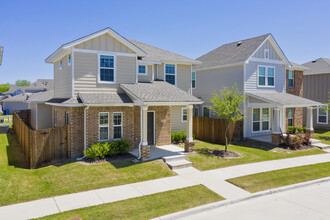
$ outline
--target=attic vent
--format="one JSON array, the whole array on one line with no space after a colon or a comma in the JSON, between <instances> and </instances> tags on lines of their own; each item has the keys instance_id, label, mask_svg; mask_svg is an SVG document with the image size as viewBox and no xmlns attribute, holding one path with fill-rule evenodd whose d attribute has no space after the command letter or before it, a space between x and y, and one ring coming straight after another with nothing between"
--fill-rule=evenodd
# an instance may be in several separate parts
<instances>
[{"instance_id":1,"label":"attic vent","mask_svg":"<svg viewBox=\"0 0 330 220\"><path fill-rule=\"evenodd\" d=\"M242 43L240 40L237 44L237 46L240 46Z\"/></svg>"},{"instance_id":2,"label":"attic vent","mask_svg":"<svg viewBox=\"0 0 330 220\"><path fill-rule=\"evenodd\" d=\"M314 60L313 59L312 63L316 63L318 61Z\"/></svg>"}]
</instances>

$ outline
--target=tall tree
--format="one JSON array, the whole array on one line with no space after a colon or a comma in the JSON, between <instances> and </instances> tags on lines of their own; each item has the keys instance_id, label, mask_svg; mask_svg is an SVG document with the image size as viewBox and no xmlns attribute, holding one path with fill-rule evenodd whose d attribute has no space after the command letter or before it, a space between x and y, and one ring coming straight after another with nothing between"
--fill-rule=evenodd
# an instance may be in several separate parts
<instances>
[{"instance_id":1,"label":"tall tree","mask_svg":"<svg viewBox=\"0 0 330 220\"><path fill-rule=\"evenodd\" d=\"M240 106L244 101L247 97L237 88L237 84L233 85L230 91L226 86L223 90L219 90L219 95L216 91L213 95L213 98L209 101L214 105L209 108L210 110L211 108L213 114L224 120L225 120L225 142L226 140L225 152L227 152L227 147L228 143L227 138L228 129L237 121L243 119L243 114L242 110Z\"/></svg>"},{"instance_id":2,"label":"tall tree","mask_svg":"<svg viewBox=\"0 0 330 220\"><path fill-rule=\"evenodd\" d=\"M18 80L14 83L18 86L30 86L30 84L31 82L27 80Z\"/></svg>"},{"instance_id":3,"label":"tall tree","mask_svg":"<svg viewBox=\"0 0 330 220\"><path fill-rule=\"evenodd\" d=\"M6 84L0 84L0 92L5 92L9 90L10 88L10 84L8 83Z\"/></svg>"}]
</instances>

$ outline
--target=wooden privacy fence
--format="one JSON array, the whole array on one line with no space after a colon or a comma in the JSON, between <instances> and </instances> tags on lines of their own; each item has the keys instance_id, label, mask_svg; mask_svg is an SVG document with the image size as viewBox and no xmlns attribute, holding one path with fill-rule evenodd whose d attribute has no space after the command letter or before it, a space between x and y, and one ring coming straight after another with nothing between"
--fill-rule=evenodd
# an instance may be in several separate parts
<instances>
[{"instance_id":1,"label":"wooden privacy fence","mask_svg":"<svg viewBox=\"0 0 330 220\"><path fill-rule=\"evenodd\" d=\"M225 122L223 119L211 118L205 117L193 116L193 133L195 136L195 138L200 140L217 144L225 144ZM232 139L237 140L241 140L242 136L243 129L242 126L242 121L239 121L232 125L228 131L227 137L228 139L228 144L230 144L232 140Z\"/></svg>"},{"instance_id":2,"label":"wooden privacy fence","mask_svg":"<svg viewBox=\"0 0 330 220\"><path fill-rule=\"evenodd\" d=\"M24 117L29 116L28 110L22 110L20 111L15 111L13 114L13 127L17 137L20 145L22 148L26 158L28 161L31 169L63 161L68 158L70 158L70 127L68 126L59 127L36 130L32 130L25 122L30 120Z\"/></svg>"}]
</instances>

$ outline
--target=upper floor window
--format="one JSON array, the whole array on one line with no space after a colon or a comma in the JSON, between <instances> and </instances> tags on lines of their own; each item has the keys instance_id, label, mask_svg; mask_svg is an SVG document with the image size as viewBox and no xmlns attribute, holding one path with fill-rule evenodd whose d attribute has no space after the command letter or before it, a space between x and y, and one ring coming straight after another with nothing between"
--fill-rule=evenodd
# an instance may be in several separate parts
<instances>
[{"instance_id":1,"label":"upper floor window","mask_svg":"<svg viewBox=\"0 0 330 220\"><path fill-rule=\"evenodd\" d=\"M176 85L176 69L175 64L165 64L165 81L173 85Z\"/></svg>"},{"instance_id":2,"label":"upper floor window","mask_svg":"<svg viewBox=\"0 0 330 220\"><path fill-rule=\"evenodd\" d=\"M288 108L288 126L293 126L293 121L294 109L292 108Z\"/></svg>"},{"instance_id":3,"label":"upper floor window","mask_svg":"<svg viewBox=\"0 0 330 220\"><path fill-rule=\"evenodd\" d=\"M320 124L328 124L328 111L327 107L329 106L326 105L321 105L323 106L319 106L317 110L317 123Z\"/></svg>"},{"instance_id":4,"label":"upper floor window","mask_svg":"<svg viewBox=\"0 0 330 220\"><path fill-rule=\"evenodd\" d=\"M62 70L62 60L60 60L59 65L59 69Z\"/></svg>"},{"instance_id":5,"label":"upper floor window","mask_svg":"<svg viewBox=\"0 0 330 220\"><path fill-rule=\"evenodd\" d=\"M71 63L71 54L69 54L68 57L68 64L70 67Z\"/></svg>"},{"instance_id":6,"label":"upper floor window","mask_svg":"<svg viewBox=\"0 0 330 220\"><path fill-rule=\"evenodd\" d=\"M265 59L269 59L269 49L264 49L264 57Z\"/></svg>"},{"instance_id":7,"label":"upper floor window","mask_svg":"<svg viewBox=\"0 0 330 220\"><path fill-rule=\"evenodd\" d=\"M187 122L187 108L182 108L182 115L181 113L182 122Z\"/></svg>"},{"instance_id":8,"label":"upper floor window","mask_svg":"<svg viewBox=\"0 0 330 220\"><path fill-rule=\"evenodd\" d=\"M100 55L100 74L99 78L101 82L115 82L115 60L114 56L102 55Z\"/></svg>"},{"instance_id":9,"label":"upper floor window","mask_svg":"<svg viewBox=\"0 0 330 220\"><path fill-rule=\"evenodd\" d=\"M192 82L192 88L195 88L196 86L196 72L192 72L192 80L191 78Z\"/></svg>"},{"instance_id":10,"label":"upper floor window","mask_svg":"<svg viewBox=\"0 0 330 220\"><path fill-rule=\"evenodd\" d=\"M275 75L275 67L263 66L258 66L258 86L263 87L274 87Z\"/></svg>"},{"instance_id":11,"label":"upper floor window","mask_svg":"<svg viewBox=\"0 0 330 220\"><path fill-rule=\"evenodd\" d=\"M293 70L289 70L288 75L288 86L289 88L293 88L294 86L294 74Z\"/></svg>"},{"instance_id":12,"label":"upper floor window","mask_svg":"<svg viewBox=\"0 0 330 220\"><path fill-rule=\"evenodd\" d=\"M139 65L138 67L138 71L139 75L147 75L147 66L145 65Z\"/></svg>"}]
</instances>

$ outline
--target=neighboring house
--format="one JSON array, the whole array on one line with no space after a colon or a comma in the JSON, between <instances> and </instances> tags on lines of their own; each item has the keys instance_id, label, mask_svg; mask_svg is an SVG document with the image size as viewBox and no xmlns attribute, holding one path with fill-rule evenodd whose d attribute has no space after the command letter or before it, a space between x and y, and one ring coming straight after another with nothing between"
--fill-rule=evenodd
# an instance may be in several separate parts
<instances>
[{"instance_id":1,"label":"neighboring house","mask_svg":"<svg viewBox=\"0 0 330 220\"><path fill-rule=\"evenodd\" d=\"M3 52L3 48L1 45L0 47L0 67L2 64Z\"/></svg>"},{"instance_id":2,"label":"neighboring house","mask_svg":"<svg viewBox=\"0 0 330 220\"><path fill-rule=\"evenodd\" d=\"M128 40L114 31L110 27L62 45L45 61L54 65L54 99L47 102L52 108L52 123L53 127L69 124L71 131L71 157L77 157L82 155L84 149L96 142L125 138L132 143L131 149L140 147L147 150L149 145L166 145L171 143L171 131L185 129L187 133L187 146L192 145L192 109L194 104L203 104L201 100L191 95L191 70L193 65L201 64L200 62L138 41Z\"/></svg>"},{"instance_id":3,"label":"neighboring house","mask_svg":"<svg viewBox=\"0 0 330 220\"><path fill-rule=\"evenodd\" d=\"M9 95L13 96L24 93L36 93L54 89L54 80L52 79L38 79L37 81L30 84L30 86L18 86L14 84L10 85L10 89L7 91L2 94L4 95Z\"/></svg>"},{"instance_id":4,"label":"neighboring house","mask_svg":"<svg viewBox=\"0 0 330 220\"><path fill-rule=\"evenodd\" d=\"M196 59L202 62L202 64L194 67L192 75L193 85L193 95L203 100L204 104L195 107L194 113L201 116L212 117L212 113L207 109L211 105L210 100L215 92L226 87L230 88L236 83L238 87L248 97L242 107L244 109L243 132L243 137L275 143L280 143L280 133L286 131L287 123L286 112L287 108L299 108L308 107L308 114L312 114L312 108L320 104L320 103L299 96L286 93L286 70L301 70L291 64L271 34L264 35L223 45ZM307 131L313 132L313 127L310 117L307 124Z\"/></svg>"},{"instance_id":5,"label":"neighboring house","mask_svg":"<svg viewBox=\"0 0 330 220\"><path fill-rule=\"evenodd\" d=\"M52 126L52 121L50 120L52 117L52 106L45 104L48 101L54 98L54 90L48 90L50 91L41 92L34 94L28 98L25 102L28 103L28 107L31 111L30 113L31 121L30 125L34 130L40 129L51 128Z\"/></svg>"},{"instance_id":6,"label":"neighboring house","mask_svg":"<svg viewBox=\"0 0 330 220\"><path fill-rule=\"evenodd\" d=\"M326 58L321 58L302 64L302 65L307 68L304 73L304 97L325 104L330 102L330 59ZM313 120L315 128L321 128L330 129L330 123L329 112L324 108L324 104L316 109L314 109L314 116ZM304 123L307 124L307 115L305 112L304 117Z\"/></svg>"},{"instance_id":7,"label":"neighboring house","mask_svg":"<svg viewBox=\"0 0 330 220\"><path fill-rule=\"evenodd\" d=\"M29 109L29 105L24 101L27 101L31 94L27 93L23 93L15 96L13 96L2 101L3 103L3 110L8 112L8 114L12 115L14 110L24 110Z\"/></svg>"}]
</instances>

